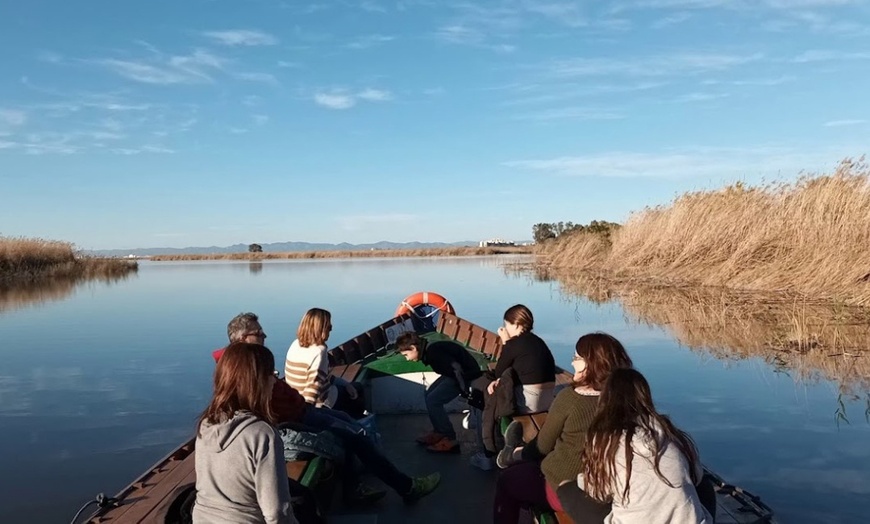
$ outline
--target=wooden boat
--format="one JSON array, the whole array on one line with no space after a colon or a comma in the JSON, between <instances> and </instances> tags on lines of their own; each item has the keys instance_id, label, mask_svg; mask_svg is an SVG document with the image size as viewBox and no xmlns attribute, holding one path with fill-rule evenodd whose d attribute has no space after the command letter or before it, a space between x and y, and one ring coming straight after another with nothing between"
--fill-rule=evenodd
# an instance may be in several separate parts
<instances>
[{"instance_id":1,"label":"wooden boat","mask_svg":"<svg viewBox=\"0 0 870 524\"><path fill-rule=\"evenodd\" d=\"M429 428L421 391L438 377L421 362L409 362L396 352L394 342L397 335L408 330L424 331L428 340L453 340L465 346L483 367L493 366L501 350L501 341L496 334L451 313L439 311L434 315L425 305L398 309L397 316L329 350L333 375L365 384L369 411L377 413L377 423L385 452L409 475L440 470L443 480L437 491L410 509L388 499L369 511L347 513L331 506L330 490L335 471L325 459L314 457L310 460L286 462L288 476L315 490L330 523L354 522L388 524L413 520L418 523L451 521L456 524L490 522L496 472L485 472L474 469L461 457L426 453L413 443L414 437ZM179 511L192 492L195 481L194 442L192 438L160 460L89 517L88 523L123 523L180 522ZM773 511L754 495L727 482L705 467L705 474L714 482L717 498L716 522L731 524L774 523ZM523 423L527 440L534 436L546 417L546 413L514 417ZM542 523L565 522L564 516L541 513L528 516L531 521ZM557 377L557 387L571 384L571 374L561 370ZM472 432L465 429L459 436L460 442L471 444L474 439ZM456 411L462 409L464 402L458 398L451 407ZM474 446L463 444L463 455L467 456Z\"/></svg>"}]
</instances>

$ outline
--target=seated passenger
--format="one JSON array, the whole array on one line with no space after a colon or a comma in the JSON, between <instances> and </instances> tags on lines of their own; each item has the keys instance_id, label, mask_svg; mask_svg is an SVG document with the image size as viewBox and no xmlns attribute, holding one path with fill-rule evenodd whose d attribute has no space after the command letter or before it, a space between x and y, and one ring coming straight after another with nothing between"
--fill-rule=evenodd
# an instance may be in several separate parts
<instances>
[{"instance_id":1,"label":"seated passenger","mask_svg":"<svg viewBox=\"0 0 870 524\"><path fill-rule=\"evenodd\" d=\"M497 330L503 346L493 373L495 380L490 383L487 389L486 407L482 413L475 413L481 427L478 431L482 449L471 458L471 464L483 470L491 470L494 466L494 459L501 444L499 436L500 416L544 412L552 405L555 389L555 361L546 343L532 331L534 320L532 313L526 306L519 304L508 309L503 316L504 324ZM509 387L514 391L504 391L502 387ZM504 376L510 371L509 377Z\"/></svg>"},{"instance_id":2,"label":"seated passenger","mask_svg":"<svg viewBox=\"0 0 870 524\"><path fill-rule=\"evenodd\" d=\"M466 349L457 343L449 341L440 341L430 343L412 331L399 336L396 341L397 349L408 361L420 361L432 368L440 377L425 390L425 402L433 430L417 438L419 444L427 446L427 451L439 453L460 453L459 444L456 439L456 433L444 407L448 403L462 394L467 393L469 387L483 388L483 374L478 363Z\"/></svg>"},{"instance_id":3,"label":"seated passenger","mask_svg":"<svg viewBox=\"0 0 870 524\"><path fill-rule=\"evenodd\" d=\"M293 512L281 438L275 428L270 399L273 385L276 381L273 355L262 345L238 343L229 346L218 363L214 375L214 392L209 404L199 419L195 448L196 487L197 493L193 513L193 523L222 522L265 522L287 524L298 523Z\"/></svg>"},{"instance_id":4,"label":"seated passenger","mask_svg":"<svg viewBox=\"0 0 870 524\"><path fill-rule=\"evenodd\" d=\"M534 320L532 313L526 306L518 304L508 309L504 314L504 324L498 330L498 334L504 344L494 372L496 380L489 385L488 390L491 396L499 384L502 374L509 368L513 368L519 382L516 386L517 413L534 413L547 411L554 398L555 382L555 362L552 354L547 345L542 339L532 332Z\"/></svg>"},{"instance_id":5,"label":"seated passenger","mask_svg":"<svg viewBox=\"0 0 870 524\"><path fill-rule=\"evenodd\" d=\"M703 470L696 446L689 435L675 427L668 417L657 412L653 403L648 383L641 373L632 369L614 370L601 393L599 409L589 429L582 458L583 468L577 479L577 486L599 503L612 502L611 512L604 518L582 511L568 513L575 522L592 523L610 522L655 524L678 523L712 524L715 520L701 502L695 487L702 481Z\"/></svg>"},{"instance_id":6,"label":"seated passenger","mask_svg":"<svg viewBox=\"0 0 870 524\"><path fill-rule=\"evenodd\" d=\"M345 451L345 463L343 479L345 502L353 504L374 502L384 496L385 492L373 489L358 481L353 461L357 459L369 471L402 496L405 502L411 504L435 490L440 482L440 473L435 473L421 477L410 477L398 470L392 462L382 453L371 439L363 434L355 427L346 423L345 418L352 420L347 414L326 408L319 408L306 403L302 396L283 380L274 380L272 390L271 404L278 424L291 423L313 432L328 431L336 436L341 442ZM267 337L254 313L240 313L229 322L227 330L231 345L238 342L244 342L261 344ZM226 349L221 349L212 353L218 362Z\"/></svg>"},{"instance_id":7,"label":"seated passenger","mask_svg":"<svg viewBox=\"0 0 870 524\"><path fill-rule=\"evenodd\" d=\"M361 418L364 413L363 399L356 385L330 376L329 362L326 343L332 330L331 315L328 311L314 307L305 313L297 329L297 338L293 341L288 350L285 363L285 382L302 394L307 403L323 406L345 412L355 418Z\"/></svg>"},{"instance_id":8,"label":"seated passenger","mask_svg":"<svg viewBox=\"0 0 870 524\"><path fill-rule=\"evenodd\" d=\"M587 433L596 412L600 392L611 373L616 369L632 366L632 362L621 343L612 336L602 333L582 335L576 344L572 365L574 372L574 387L564 389L557 395L537 436L527 444L522 443L523 427L517 420L508 426L505 436L506 444L496 459L500 468L506 468L497 479L494 507L494 523L517 524L522 507L551 507L556 510L574 503L574 499L579 495L565 486L576 483L577 476L582 469L581 456ZM592 501L592 509L597 509L602 516L607 514L608 506Z\"/></svg>"}]
</instances>

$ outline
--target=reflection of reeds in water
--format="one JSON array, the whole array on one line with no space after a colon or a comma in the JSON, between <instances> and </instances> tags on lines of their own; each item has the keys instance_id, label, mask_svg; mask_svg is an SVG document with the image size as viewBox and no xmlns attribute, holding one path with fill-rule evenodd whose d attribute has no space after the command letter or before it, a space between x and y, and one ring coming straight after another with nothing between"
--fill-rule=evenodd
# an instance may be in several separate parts
<instances>
[{"instance_id":1,"label":"reflection of reeds in water","mask_svg":"<svg viewBox=\"0 0 870 524\"><path fill-rule=\"evenodd\" d=\"M115 270L117 266L111 266L109 270L98 271L99 266L92 266L90 270L81 270L68 274L48 276L36 280L32 279L9 281L0 281L0 312L10 311L28 306L38 305L47 302L62 300L70 296L79 285L94 281L109 284L121 281L129 277L135 271L127 270L123 271Z\"/></svg>"},{"instance_id":2,"label":"reflection of reeds in water","mask_svg":"<svg viewBox=\"0 0 870 524\"><path fill-rule=\"evenodd\" d=\"M762 358L767 362L798 380L811 381L826 379L836 381L845 395L868 394L870 385L870 310L850 306L714 288L659 286L640 284L634 280L620 282L590 275L566 275L538 266L515 267L513 271L529 271L538 280L559 282L564 293L584 297L595 303L620 301L630 321L663 327L670 332L679 343L693 350L706 352L720 359Z\"/></svg>"}]
</instances>

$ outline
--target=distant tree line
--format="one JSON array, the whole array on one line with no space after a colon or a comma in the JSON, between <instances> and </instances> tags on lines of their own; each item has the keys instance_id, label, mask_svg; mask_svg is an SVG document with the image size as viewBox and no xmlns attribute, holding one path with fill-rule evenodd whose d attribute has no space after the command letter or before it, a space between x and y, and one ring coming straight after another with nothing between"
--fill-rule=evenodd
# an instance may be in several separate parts
<instances>
[{"instance_id":1,"label":"distant tree line","mask_svg":"<svg viewBox=\"0 0 870 524\"><path fill-rule=\"evenodd\" d=\"M578 224L568 221L569 222L540 223L533 225L533 238L536 243L541 243L567 234L582 233L590 233L603 235L609 237L611 232L621 227L621 224L604 221L593 220L588 225Z\"/></svg>"}]
</instances>

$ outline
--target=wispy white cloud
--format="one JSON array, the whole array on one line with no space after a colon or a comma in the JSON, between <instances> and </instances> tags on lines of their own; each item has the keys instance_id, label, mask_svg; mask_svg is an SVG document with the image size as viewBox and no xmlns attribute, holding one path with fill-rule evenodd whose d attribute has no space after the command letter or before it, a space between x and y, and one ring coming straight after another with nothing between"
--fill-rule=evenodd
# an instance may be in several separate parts
<instances>
[{"instance_id":1,"label":"wispy white cloud","mask_svg":"<svg viewBox=\"0 0 870 524\"><path fill-rule=\"evenodd\" d=\"M798 63L825 62L834 61L861 60L866 60L870 59L870 52L866 51L846 51L824 50L808 50L794 57L791 62Z\"/></svg>"},{"instance_id":2,"label":"wispy white cloud","mask_svg":"<svg viewBox=\"0 0 870 524\"><path fill-rule=\"evenodd\" d=\"M349 94L343 93L333 92L331 93L316 93L314 96L315 103L326 108L338 110L348 109L352 107L356 104L356 100L354 96Z\"/></svg>"},{"instance_id":3,"label":"wispy white cloud","mask_svg":"<svg viewBox=\"0 0 870 524\"><path fill-rule=\"evenodd\" d=\"M125 78L139 82L159 85L186 84L212 82L214 72L223 70L227 61L205 50L197 50L188 55L161 56L147 60L125 60L110 58L90 61L103 66Z\"/></svg>"},{"instance_id":4,"label":"wispy white cloud","mask_svg":"<svg viewBox=\"0 0 870 524\"><path fill-rule=\"evenodd\" d=\"M52 51L42 51L37 54L37 59L42 62L54 64L58 64L64 61L63 55Z\"/></svg>"},{"instance_id":5,"label":"wispy white cloud","mask_svg":"<svg viewBox=\"0 0 870 524\"><path fill-rule=\"evenodd\" d=\"M395 40L395 37L390 35L372 34L373 35L368 35L357 38L346 46L350 49L360 50L372 48Z\"/></svg>"},{"instance_id":6,"label":"wispy white cloud","mask_svg":"<svg viewBox=\"0 0 870 524\"><path fill-rule=\"evenodd\" d=\"M133 155L137 155L149 153L156 154L173 154L175 151L166 147L153 145L145 145L140 147L120 148L114 148L109 150L109 152L116 154L128 156Z\"/></svg>"},{"instance_id":7,"label":"wispy white cloud","mask_svg":"<svg viewBox=\"0 0 870 524\"><path fill-rule=\"evenodd\" d=\"M693 16L687 12L678 12L661 18L652 22L651 27L655 29L661 29L682 23L687 21Z\"/></svg>"},{"instance_id":8,"label":"wispy white cloud","mask_svg":"<svg viewBox=\"0 0 870 524\"><path fill-rule=\"evenodd\" d=\"M241 29L233 29L235 30L212 31L208 31L201 33L206 37L211 39L218 43L228 46L268 46L277 44L280 41L274 36L265 32L257 30Z\"/></svg>"},{"instance_id":9,"label":"wispy white cloud","mask_svg":"<svg viewBox=\"0 0 870 524\"><path fill-rule=\"evenodd\" d=\"M862 119L844 119L842 120L836 120L830 121L823 123L824 127L838 127L849 126L862 125L867 123L869 121Z\"/></svg>"},{"instance_id":10,"label":"wispy white cloud","mask_svg":"<svg viewBox=\"0 0 870 524\"><path fill-rule=\"evenodd\" d=\"M252 119L256 125L260 126L264 125L269 122L270 118L268 115L258 114L254 114L253 116L252 114Z\"/></svg>"},{"instance_id":11,"label":"wispy white cloud","mask_svg":"<svg viewBox=\"0 0 870 524\"><path fill-rule=\"evenodd\" d=\"M696 92L677 96L674 100L675 102L680 103L703 102L725 98L731 95L726 93Z\"/></svg>"},{"instance_id":12,"label":"wispy white cloud","mask_svg":"<svg viewBox=\"0 0 870 524\"><path fill-rule=\"evenodd\" d=\"M714 178L730 178L751 175L768 175L782 173L797 173L804 170L823 170L834 166L838 160L847 155L848 151L825 149L811 149L782 146L748 147L693 148L667 151L659 153L615 152L574 156L565 156L546 159L518 160L502 163L507 167L540 172L546 175L580 177Z\"/></svg>"},{"instance_id":13,"label":"wispy white cloud","mask_svg":"<svg viewBox=\"0 0 870 524\"><path fill-rule=\"evenodd\" d=\"M757 78L730 80L721 80L709 79L701 82L702 85L726 85L742 87L743 86L775 86L796 81L797 77L789 75L782 75L782 76L767 78Z\"/></svg>"},{"instance_id":14,"label":"wispy white cloud","mask_svg":"<svg viewBox=\"0 0 870 524\"><path fill-rule=\"evenodd\" d=\"M0 108L0 123L4 123L13 126L19 126L23 124L27 121L27 114L25 111L13 109L6 109Z\"/></svg>"},{"instance_id":15,"label":"wispy white cloud","mask_svg":"<svg viewBox=\"0 0 870 524\"><path fill-rule=\"evenodd\" d=\"M368 88L356 94L357 97L364 100L376 102L380 102L392 100L393 96L389 91Z\"/></svg>"},{"instance_id":16,"label":"wispy white cloud","mask_svg":"<svg viewBox=\"0 0 870 524\"><path fill-rule=\"evenodd\" d=\"M236 72L231 75L240 80L264 83L278 86L279 82L273 74L260 72Z\"/></svg>"},{"instance_id":17,"label":"wispy white cloud","mask_svg":"<svg viewBox=\"0 0 870 524\"><path fill-rule=\"evenodd\" d=\"M288 61L282 60L277 61L277 66L281 68L297 68L302 67L302 64L295 62Z\"/></svg>"},{"instance_id":18,"label":"wispy white cloud","mask_svg":"<svg viewBox=\"0 0 870 524\"><path fill-rule=\"evenodd\" d=\"M315 93L313 98L315 103L329 109L340 110L349 109L355 106L359 100L371 102L385 102L394 99L390 91L368 88L361 91L353 92L346 89L335 89L328 91L324 91Z\"/></svg>"},{"instance_id":19,"label":"wispy white cloud","mask_svg":"<svg viewBox=\"0 0 870 524\"><path fill-rule=\"evenodd\" d=\"M546 68L553 75L559 77L604 76L614 75L631 76L658 76L683 75L726 70L763 59L762 53L746 54L708 53L700 52L694 53L685 52L669 55L663 55L626 59L598 58L577 58L552 61Z\"/></svg>"}]
</instances>

